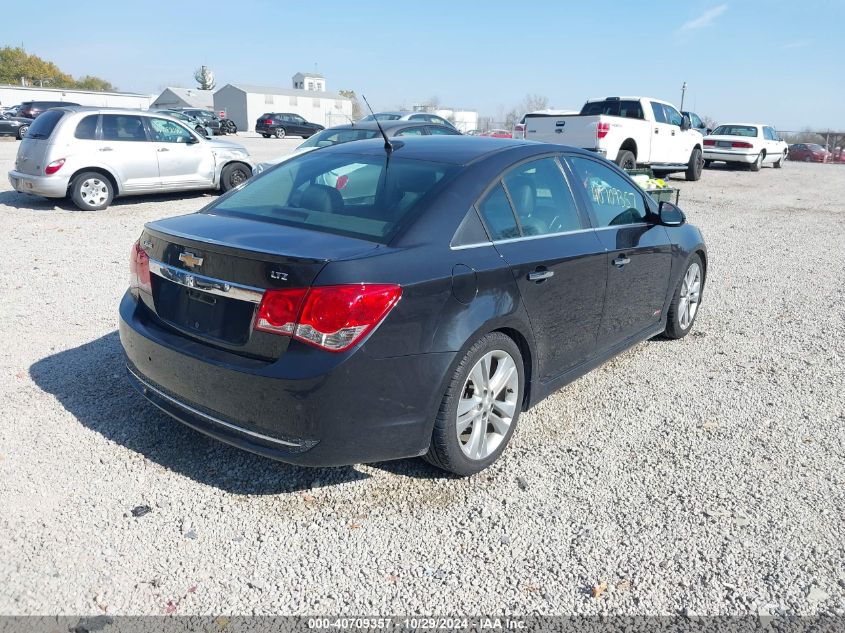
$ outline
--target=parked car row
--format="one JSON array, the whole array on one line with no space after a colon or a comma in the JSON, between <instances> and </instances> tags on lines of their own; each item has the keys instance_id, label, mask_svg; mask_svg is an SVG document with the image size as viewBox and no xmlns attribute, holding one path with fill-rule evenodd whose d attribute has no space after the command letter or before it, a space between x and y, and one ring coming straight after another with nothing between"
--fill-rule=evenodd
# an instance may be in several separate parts
<instances>
[{"instance_id":1,"label":"parked car row","mask_svg":"<svg viewBox=\"0 0 845 633\"><path fill-rule=\"evenodd\" d=\"M499 458L513 435L520 413L604 361L657 334L680 339L692 329L702 299L708 256L701 234L674 204L652 200L624 171L595 152L554 144L462 136L453 126L419 117L380 118L324 129L284 113L268 113L261 118L266 135L308 137L293 153L257 167L253 177L245 148L211 136L206 121L188 113L63 106L38 114L21 142L10 181L16 191L55 198L69 196L81 210L104 209L116 196L193 189L229 191L199 212L147 224L131 251L131 284L120 305L120 334L130 379L146 398L176 419L208 435L262 455L300 464L337 465L423 455L436 466L463 476L481 471Z\"/></svg>"}]
</instances>

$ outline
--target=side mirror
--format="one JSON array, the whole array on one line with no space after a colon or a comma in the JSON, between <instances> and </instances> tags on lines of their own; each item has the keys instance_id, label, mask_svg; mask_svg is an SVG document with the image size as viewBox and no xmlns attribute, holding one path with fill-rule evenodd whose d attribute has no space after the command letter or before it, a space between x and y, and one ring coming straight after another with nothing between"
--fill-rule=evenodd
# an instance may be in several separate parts
<instances>
[{"instance_id":1,"label":"side mirror","mask_svg":"<svg viewBox=\"0 0 845 633\"><path fill-rule=\"evenodd\" d=\"M665 201L659 202L659 220L662 225L671 227L680 226L685 223L686 218L681 209L672 203Z\"/></svg>"},{"instance_id":2,"label":"side mirror","mask_svg":"<svg viewBox=\"0 0 845 633\"><path fill-rule=\"evenodd\" d=\"M690 115L683 115L682 119L681 126L680 125L681 130L687 130L691 129L691 120L689 116Z\"/></svg>"},{"instance_id":3,"label":"side mirror","mask_svg":"<svg viewBox=\"0 0 845 633\"><path fill-rule=\"evenodd\" d=\"M195 144L200 142L199 139L192 134L190 134L187 140L187 144L192 145L190 144Z\"/></svg>"}]
</instances>

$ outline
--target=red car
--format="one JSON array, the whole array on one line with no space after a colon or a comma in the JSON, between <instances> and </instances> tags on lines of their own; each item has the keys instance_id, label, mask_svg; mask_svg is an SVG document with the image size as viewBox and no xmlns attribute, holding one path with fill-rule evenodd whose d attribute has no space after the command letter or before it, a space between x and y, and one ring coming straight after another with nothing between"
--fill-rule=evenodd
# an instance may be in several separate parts
<instances>
[{"instance_id":1,"label":"red car","mask_svg":"<svg viewBox=\"0 0 845 633\"><path fill-rule=\"evenodd\" d=\"M833 162L845 163L845 147L835 147L830 160Z\"/></svg>"},{"instance_id":2,"label":"red car","mask_svg":"<svg viewBox=\"0 0 845 633\"><path fill-rule=\"evenodd\" d=\"M793 161L814 162L824 163L829 161L831 157L831 153L818 144L799 143L789 146L788 158Z\"/></svg>"},{"instance_id":3,"label":"red car","mask_svg":"<svg viewBox=\"0 0 845 633\"><path fill-rule=\"evenodd\" d=\"M498 138L513 138L512 132L502 129L493 129L481 133L479 136L484 136Z\"/></svg>"}]
</instances>

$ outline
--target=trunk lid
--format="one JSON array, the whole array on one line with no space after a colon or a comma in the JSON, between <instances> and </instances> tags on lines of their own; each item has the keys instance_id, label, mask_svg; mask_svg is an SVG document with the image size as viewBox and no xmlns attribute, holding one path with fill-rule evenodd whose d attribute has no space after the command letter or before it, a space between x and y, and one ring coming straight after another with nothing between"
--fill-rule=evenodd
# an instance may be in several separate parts
<instances>
[{"instance_id":1,"label":"trunk lid","mask_svg":"<svg viewBox=\"0 0 845 633\"><path fill-rule=\"evenodd\" d=\"M23 174L34 176L43 176L46 165L50 162L49 151L52 145L51 139L62 118L68 113L64 110L58 109L44 112L33 121L29 128L27 135L21 140L16 157L15 170Z\"/></svg>"},{"instance_id":2,"label":"trunk lid","mask_svg":"<svg viewBox=\"0 0 845 633\"><path fill-rule=\"evenodd\" d=\"M377 244L358 239L235 217L197 213L148 223L140 239L141 245L150 258L151 294L141 292L141 299L160 321L190 338L246 355L270 360L278 358L286 349L290 338L253 330L254 318L264 290L271 288L308 288L327 262L358 257L378 248Z\"/></svg>"}]
</instances>

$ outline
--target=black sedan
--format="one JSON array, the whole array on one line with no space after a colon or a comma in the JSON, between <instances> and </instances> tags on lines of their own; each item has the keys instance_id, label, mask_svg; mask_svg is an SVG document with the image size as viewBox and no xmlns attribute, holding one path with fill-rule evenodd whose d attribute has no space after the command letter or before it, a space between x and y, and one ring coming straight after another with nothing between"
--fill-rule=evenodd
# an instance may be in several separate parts
<instances>
[{"instance_id":1,"label":"black sedan","mask_svg":"<svg viewBox=\"0 0 845 633\"><path fill-rule=\"evenodd\" d=\"M657 204L614 165L588 152L563 146L464 136L423 136L340 144L306 153L278 165L196 213L148 223L131 254L132 283L120 306L120 335L131 380L151 402L178 420L220 440L272 458L307 465L339 465L423 455L435 465L463 476L479 472L499 457L513 434L520 414L556 390L640 341L659 335L677 339L690 332L699 309L707 270L707 251L700 233L672 203Z\"/></svg>"},{"instance_id":2,"label":"black sedan","mask_svg":"<svg viewBox=\"0 0 845 633\"><path fill-rule=\"evenodd\" d=\"M314 134L324 129L324 126L314 123L309 122L299 115L294 113L264 113L257 119L255 127L255 131L260 134L265 138L269 138L274 135L277 138L284 138L287 136L299 136L303 138L308 138Z\"/></svg>"},{"instance_id":3,"label":"black sedan","mask_svg":"<svg viewBox=\"0 0 845 633\"><path fill-rule=\"evenodd\" d=\"M33 120L29 118L13 116L6 114L0 114L0 136L7 136L11 135L20 140L25 136Z\"/></svg>"}]
</instances>

